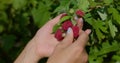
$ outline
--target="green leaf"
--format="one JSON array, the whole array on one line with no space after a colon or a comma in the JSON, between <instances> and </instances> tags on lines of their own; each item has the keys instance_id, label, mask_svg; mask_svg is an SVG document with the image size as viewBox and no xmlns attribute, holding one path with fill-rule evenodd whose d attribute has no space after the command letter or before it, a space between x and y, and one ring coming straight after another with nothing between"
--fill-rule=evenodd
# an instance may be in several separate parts
<instances>
[{"instance_id":1,"label":"green leaf","mask_svg":"<svg viewBox=\"0 0 120 63\"><path fill-rule=\"evenodd\" d=\"M16 9L20 9L24 8L27 3L27 0L13 0L13 8Z\"/></svg>"},{"instance_id":2,"label":"green leaf","mask_svg":"<svg viewBox=\"0 0 120 63\"><path fill-rule=\"evenodd\" d=\"M35 7L32 11L32 13L35 24L39 27L43 26L50 18L50 14L51 14L49 11L50 7L48 6L47 6L41 2L40 1L38 8L36 9Z\"/></svg>"},{"instance_id":3,"label":"green leaf","mask_svg":"<svg viewBox=\"0 0 120 63\"><path fill-rule=\"evenodd\" d=\"M106 57L106 54L111 52L118 51L120 48L120 44L118 43L119 42L113 41L111 45L107 40L105 43L104 41L101 45L103 46L102 47L98 49L95 45L94 47L92 46L90 47L89 60L90 63L103 63L103 57Z\"/></svg>"},{"instance_id":4,"label":"green leaf","mask_svg":"<svg viewBox=\"0 0 120 63\"><path fill-rule=\"evenodd\" d=\"M110 52L117 51L120 49L120 44L119 44L115 41L113 41L111 45L109 42L104 42L102 45L102 47L100 51L98 52L102 52L97 54L98 55L100 55L105 54Z\"/></svg>"},{"instance_id":5,"label":"green leaf","mask_svg":"<svg viewBox=\"0 0 120 63\"><path fill-rule=\"evenodd\" d=\"M120 55L115 55L111 58L114 60L119 61L118 63L120 62Z\"/></svg>"},{"instance_id":6,"label":"green leaf","mask_svg":"<svg viewBox=\"0 0 120 63\"><path fill-rule=\"evenodd\" d=\"M55 33L60 27L60 25L56 24L53 28L53 32L51 33Z\"/></svg>"},{"instance_id":7,"label":"green leaf","mask_svg":"<svg viewBox=\"0 0 120 63\"><path fill-rule=\"evenodd\" d=\"M9 22L8 19L7 15L5 11L1 11L3 12L0 12L0 21L2 25L2 22L8 23Z\"/></svg>"},{"instance_id":8,"label":"green leaf","mask_svg":"<svg viewBox=\"0 0 120 63\"><path fill-rule=\"evenodd\" d=\"M84 11L85 12L87 12L89 7L89 5L90 5L88 0L77 0L78 4L76 5L78 5L78 9L80 9Z\"/></svg>"},{"instance_id":9,"label":"green leaf","mask_svg":"<svg viewBox=\"0 0 120 63\"><path fill-rule=\"evenodd\" d=\"M4 26L2 25L0 25L0 33L3 32L4 28Z\"/></svg>"},{"instance_id":10,"label":"green leaf","mask_svg":"<svg viewBox=\"0 0 120 63\"><path fill-rule=\"evenodd\" d=\"M116 27L114 26L116 25L113 25L111 20L108 21L108 22L111 35L113 38L116 36L116 32L118 31Z\"/></svg>"},{"instance_id":11,"label":"green leaf","mask_svg":"<svg viewBox=\"0 0 120 63\"><path fill-rule=\"evenodd\" d=\"M63 22L71 18L71 16L65 16L61 18L58 24L59 25Z\"/></svg>"},{"instance_id":12,"label":"green leaf","mask_svg":"<svg viewBox=\"0 0 120 63\"><path fill-rule=\"evenodd\" d=\"M105 26L104 27L105 23L103 21L99 20L96 20L92 22L92 25L96 32L97 37L99 40L100 41L105 38L105 35L100 31L106 32L107 30Z\"/></svg>"},{"instance_id":13,"label":"green leaf","mask_svg":"<svg viewBox=\"0 0 120 63\"><path fill-rule=\"evenodd\" d=\"M114 8L110 7L112 8L108 8L108 13L112 14L113 19L116 20L117 23L120 24L120 15L118 11Z\"/></svg>"},{"instance_id":14,"label":"green leaf","mask_svg":"<svg viewBox=\"0 0 120 63\"><path fill-rule=\"evenodd\" d=\"M99 57L95 58L94 56L89 56L89 63L103 63L103 57Z\"/></svg>"},{"instance_id":15,"label":"green leaf","mask_svg":"<svg viewBox=\"0 0 120 63\"><path fill-rule=\"evenodd\" d=\"M97 12L102 20L106 20L107 18L107 14L105 13L106 12L102 13L99 11L97 11Z\"/></svg>"},{"instance_id":16,"label":"green leaf","mask_svg":"<svg viewBox=\"0 0 120 63\"><path fill-rule=\"evenodd\" d=\"M12 48L15 42L16 38L16 36L12 35L6 35L2 37L2 48L7 52Z\"/></svg>"},{"instance_id":17,"label":"green leaf","mask_svg":"<svg viewBox=\"0 0 120 63\"><path fill-rule=\"evenodd\" d=\"M95 29L97 36L100 41L105 38L105 35L102 34L100 30L101 29L96 28L98 29Z\"/></svg>"},{"instance_id":18,"label":"green leaf","mask_svg":"<svg viewBox=\"0 0 120 63\"><path fill-rule=\"evenodd\" d=\"M71 0L60 0L60 4L54 11L54 13L59 12L59 13L64 12L65 13L66 11L66 14L69 10L69 7Z\"/></svg>"},{"instance_id":19,"label":"green leaf","mask_svg":"<svg viewBox=\"0 0 120 63\"><path fill-rule=\"evenodd\" d=\"M91 9L92 8L96 7L97 3L92 0L88 0L90 4Z\"/></svg>"},{"instance_id":20,"label":"green leaf","mask_svg":"<svg viewBox=\"0 0 120 63\"><path fill-rule=\"evenodd\" d=\"M113 3L113 0L103 0L105 4L111 5L109 4Z\"/></svg>"},{"instance_id":21,"label":"green leaf","mask_svg":"<svg viewBox=\"0 0 120 63\"><path fill-rule=\"evenodd\" d=\"M120 48L120 44L119 44L115 41L111 42L113 43L111 45L108 41L103 43L102 44L102 49L101 47L99 51L95 51L93 50L94 53L91 53L91 55L95 54L95 56L99 56L105 54L115 51L118 51ZM92 51L92 50L91 49L91 51ZM99 54L99 52L100 52L100 53Z\"/></svg>"}]
</instances>

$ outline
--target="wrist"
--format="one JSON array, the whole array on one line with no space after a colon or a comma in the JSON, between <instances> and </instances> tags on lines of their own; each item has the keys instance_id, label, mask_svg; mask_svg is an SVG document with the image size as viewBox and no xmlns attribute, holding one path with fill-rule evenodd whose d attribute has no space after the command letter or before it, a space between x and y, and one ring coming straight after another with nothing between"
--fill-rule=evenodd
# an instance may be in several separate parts
<instances>
[{"instance_id":1,"label":"wrist","mask_svg":"<svg viewBox=\"0 0 120 63\"><path fill-rule=\"evenodd\" d=\"M34 40L31 40L26 46L22 52L15 61L14 63L37 63L42 57L41 55L40 57L40 53L38 56L38 53L37 53L35 45Z\"/></svg>"}]
</instances>

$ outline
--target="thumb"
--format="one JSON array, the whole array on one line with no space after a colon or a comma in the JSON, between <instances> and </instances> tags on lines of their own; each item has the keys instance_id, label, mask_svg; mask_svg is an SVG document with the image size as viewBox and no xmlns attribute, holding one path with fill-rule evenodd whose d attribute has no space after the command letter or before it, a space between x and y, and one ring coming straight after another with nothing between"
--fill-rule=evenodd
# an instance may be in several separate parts
<instances>
[{"instance_id":1,"label":"thumb","mask_svg":"<svg viewBox=\"0 0 120 63\"><path fill-rule=\"evenodd\" d=\"M66 47L70 45L71 43L72 45L73 39L73 33L72 28L68 28L67 33L65 37L61 43Z\"/></svg>"}]
</instances>

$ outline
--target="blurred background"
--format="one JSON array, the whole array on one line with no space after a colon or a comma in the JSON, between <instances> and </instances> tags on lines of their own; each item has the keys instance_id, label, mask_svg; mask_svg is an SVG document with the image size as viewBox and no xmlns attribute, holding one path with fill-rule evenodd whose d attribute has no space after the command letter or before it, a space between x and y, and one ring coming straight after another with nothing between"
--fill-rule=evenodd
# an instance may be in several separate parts
<instances>
[{"instance_id":1,"label":"blurred background","mask_svg":"<svg viewBox=\"0 0 120 63\"><path fill-rule=\"evenodd\" d=\"M0 63L13 63L13 62L15 59L23 49L30 39L35 35L36 31L50 19L56 15L53 15L53 11L59 4L59 2L54 0L0 0Z\"/></svg>"},{"instance_id":2,"label":"blurred background","mask_svg":"<svg viewBox=\"0 0 120 63\"><path fill-rule=\"evenodd\" d=\"M0 0L0 63L12 63L23 49L30 39L34 36L38 29L42 26L49 20L53 18L59 14L63 12L67 12L72 13L77 9L82 9L86 14L84 18L85 20L85 28L83 29L90 28L91 28L93 33L91 34L90 39L90 44L87 48L89 55L90 55L89 58L90 63L120 63L120 21L120 1L118 0ZM41 63L45 63L46 59L44 59L39 62Z\"/></svg>"}]
</instances>

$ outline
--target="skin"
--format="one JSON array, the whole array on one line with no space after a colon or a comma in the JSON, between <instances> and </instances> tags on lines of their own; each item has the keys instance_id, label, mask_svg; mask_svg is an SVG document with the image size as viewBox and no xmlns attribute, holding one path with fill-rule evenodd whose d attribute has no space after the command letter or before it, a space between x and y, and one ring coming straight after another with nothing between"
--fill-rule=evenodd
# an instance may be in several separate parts
<instances>
[{"instance_id":1,"label":"skin","mask_svg":"<svg viewBox=\"0 0 120 63\"><path fill-rule=\"evenodd\" d=\"M62 40L64 41L60 41L62 42L58 44L55 49L53 53L48 60L48 62L46 63L87 63L88 57L88 56L85 50L85 46L88 40L88 35L90 34L90 30L82 31L80 31L80 35L78 39L77 40L73 42L73 34L72 30L68 32L66 37L64 37L66 38Z\"/></svg>"},{"instance_id":2,"label":"skin","mask_svg":"<svg viewBox=\"0 0 120 63\"><path fill-rule=\"evenodd\" d=\"M77 56L77 55L81 56L81 58L79 58L80 59L82 60L82 57L84 57L84 56L86 57L87 55L86 50L85 52L84 48L88 39L88 36L90 32L90 30L83 31L81 30L80 35L81 38L77 38L79 39L75 41L77 42L72 43L74 44L75 43L77 44L73 46L72 45L71 39L70 41L65 40L61 42L57 41L55 37L54 38L54 34L50 34L52 33L52 29L56 23L57 24L60 20L60 19L63 14L61 14L59 15L53 19L47 22L43 27L38 30L36 34L30 41L26 46L19 56L18 57L14 62L15 63L36 63L42 58L47 57L51 57L48 59L48 63L53 63L50 61L54 61L57 63L60 63L55 61L56 60L57 60L61 61L58 59L62 59L62 58L67 56L64 53L70 52L69 51L73 51L73 53L71 52L71 54L67 54L70 59L70 56L72 56L75 51L74 50L74 46L77 49L75 46L77 46L78 47L80 51L80 54L74 55ZM61 50L60 50L62 46L60 47L58 46L62 44L60 43L66 43L66 45L68 41L69 44L70 45L72 46L70 47L64 45L63 45L65 49L61 55L59 55L58 51L63 51ZM78 26L81 28L82 28L82 24L83 25L81 21L81 19L79 19L78 22ZM66 38L70 39L69 38L73 39L72 37L73 32L72 34L72 30L68 35L72 36L70 37L65 36L67 37ZM63 62L64 63L67 61L68 61L71 59L67 60L69 59L64 60L66 59L62 60ZM83 45L79 45L79 47L77 45L78 43L81 44ZM83 40L80 39L85 39L85 41ZM70 48L71 48L73 49L71 50ZM77 60L78 58L77 57L76 57ZM86 58L84 59L88 60ZM77 50L76 53L78 52ZM76 61L75 59L74 61ZM65 51L67 52L64 52ZM56 57L58 58L55 58ZM72 57L71 58L72 60Z\"/></svg>"}]
</instances>

